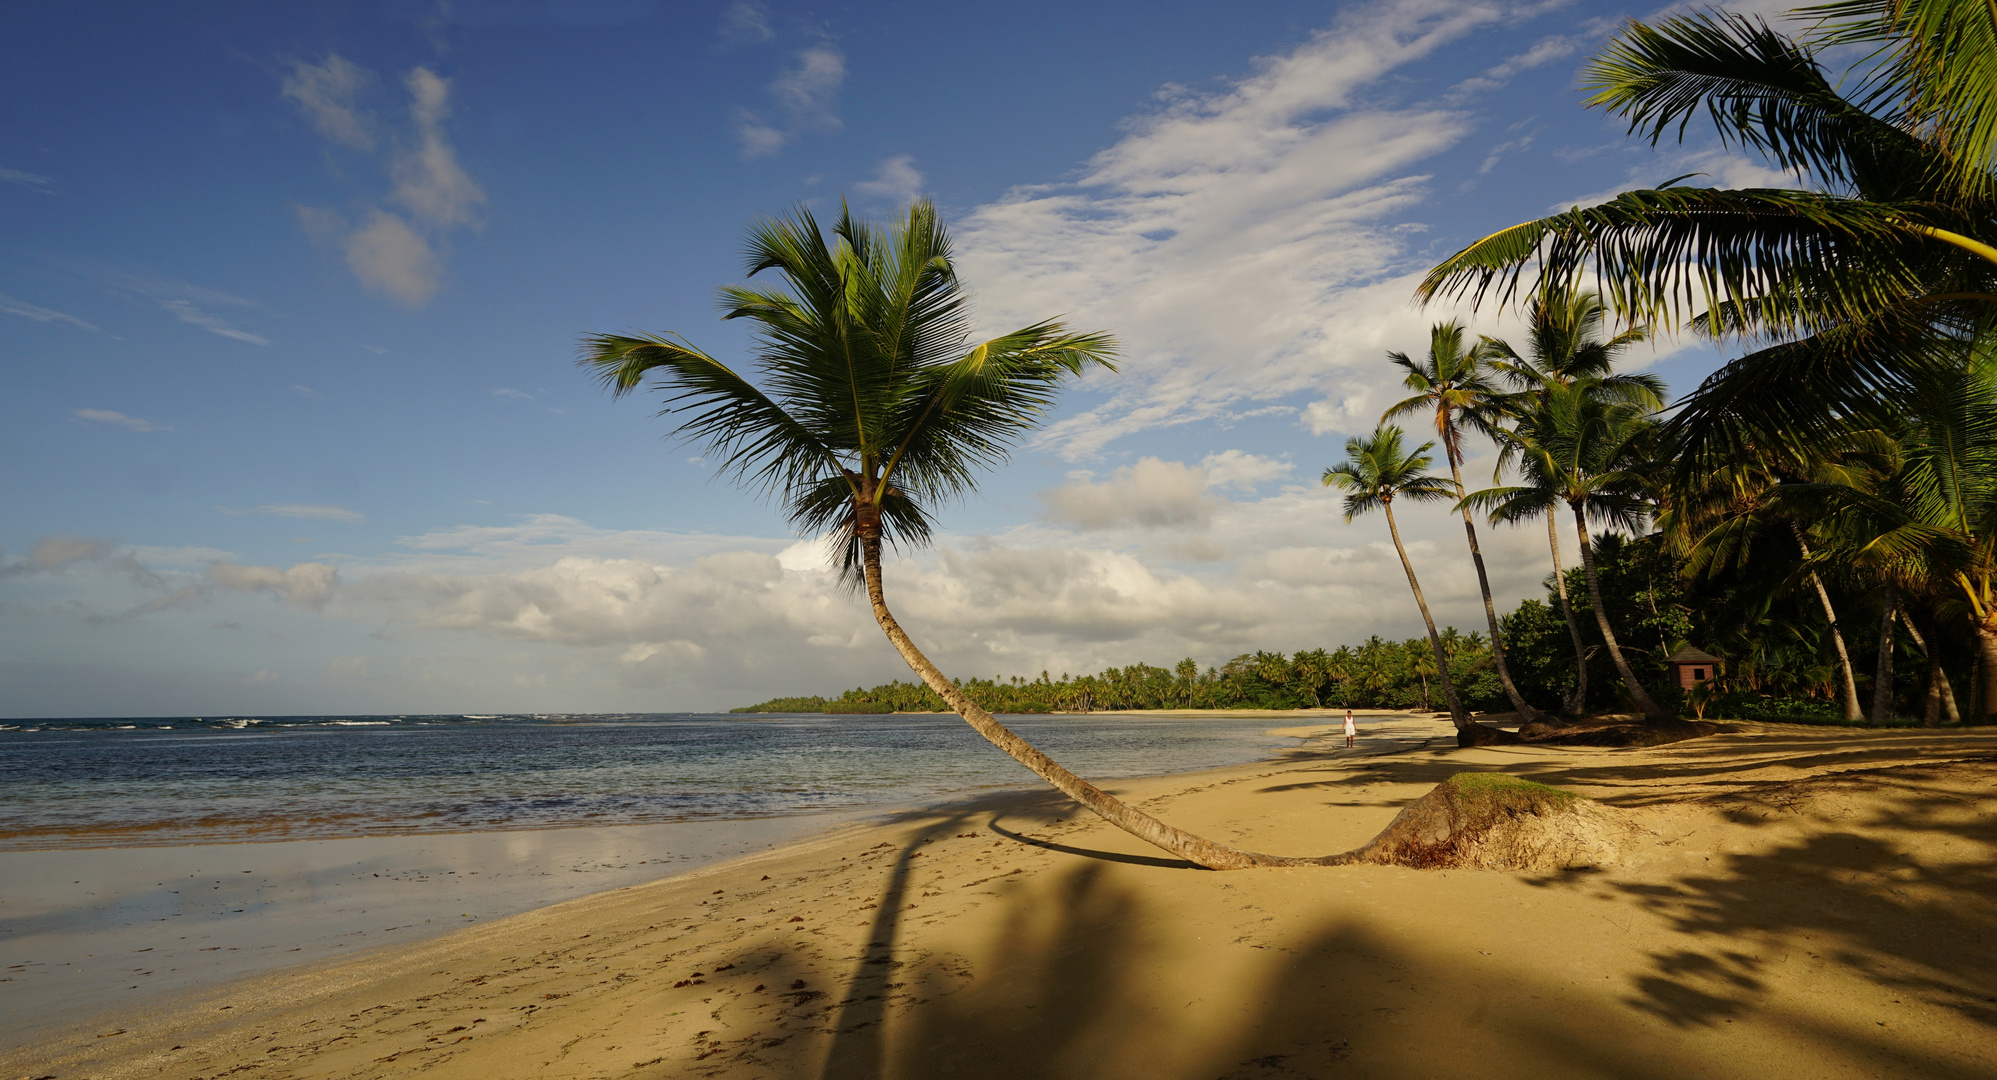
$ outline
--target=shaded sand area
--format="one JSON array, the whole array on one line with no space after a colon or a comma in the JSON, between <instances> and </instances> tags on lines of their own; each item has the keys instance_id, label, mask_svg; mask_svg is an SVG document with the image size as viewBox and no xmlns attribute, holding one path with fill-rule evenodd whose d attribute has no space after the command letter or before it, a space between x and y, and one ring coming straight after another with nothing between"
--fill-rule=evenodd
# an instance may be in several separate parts
<instances>
[{"instance_id":1,"label":"shaded sand area","mask_svg":"<svg viewBox=\"0 0 1997 1080\"><path fill-rule=\"evenodd\" d=\"M1576 791L1625 812L1643 840L1615 867L1539 874L1366 866L1195 872L1045 795L1013 795L911 814L661 881L547 907L419 944L241 983L6 1056L4 1075L72 1077L681 1077L1370 1077L1997 1076L1997 731L1876 733L1745 724L1742 732L1641 750L1429 747L1368 756L1322 740L1283 760L1114 785L1148 811L1226 842L1293 855L1355 848L1438 782L1459 771L1499 771Z\"/></svg>"}]
</instances>

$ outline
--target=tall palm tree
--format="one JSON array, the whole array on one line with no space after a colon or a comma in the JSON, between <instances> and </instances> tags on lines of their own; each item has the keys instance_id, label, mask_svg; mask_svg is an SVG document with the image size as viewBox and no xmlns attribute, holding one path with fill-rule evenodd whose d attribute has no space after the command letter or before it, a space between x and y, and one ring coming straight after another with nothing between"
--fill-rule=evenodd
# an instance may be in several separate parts
<instances>
[{"instance_id":1,"label":"tall palm tree","mask_svg":"<svg viewBox=\"0 0 1997 1080\"><path fill-rule=\"evenodd\" d=\"M1349 438L1346 444L1347 460L1324 471L1321 482L1346 492L1343 517L1348 522L1377 508L1384 513L1393 542L1426 627L1438 675L1460 745L1477 745L1509 740L1507 733L1474 723L1461 703L1449 672L1443 644L1398 530L1392 504L1401 497L1414 501L1456 501L1452 484L1426 472L1433 460L1428 456L1432 441L1410 449L1403 448L1404 432L1397 426L1382 424L1367 438Z\"/></svg>"},{"instance_id":2,"label":"tall palm tree","mask_svg":"<svg viewBox=\"0 0 1997 1080\"><path fill-rule=\"evenodd\" d=\"M1526 701L1517 689L1506 664L1501 629L1471 513L1460 501L1467 493L1461 478L1463 424L1467 423L1488 431L1500 392L1488 375L1482 346L1465 347L1466 332L1457 321L1434 324L1427 356L1418 361L1399 351L1388 351L1388 358L1405 371L1404 385L1416 394L1389 408L1382 416L1382 424L1401 415L1430 412L1449 467L1491 634L1491 651L1496 675L1522 722L1536 719L1541 712Z\"/></svg>"},{"instance_id":3,"label":"tall palm tree","mask_svg":"<svg viewBox=\"0 0 1997 1080\"><path fill-rule=\"evenodd\" d=\"M1666 715L1630 668L1608 618L1596 568L1589 519L1634 532L1648 519L1649 484L1636 453L1651 429L1644 409L1598 395L1587 379L1548 386L1542 404L1509 434L1522 483L1472 493L1466 501L1488 512L1492 520L1514 522L1534 519L1563 501L1573 513L1592 608L1606 648L1629 695L1648 718L1661 719Z\"/></svg>"},{"instance_id":4,"label":"tall palm tree","mask_svg":"<svg viewBox=\"0 0 1997 1080\"><path fill-rule=\"evenodd\" d=\"M979 343L969 340L968 298L956 276L948 237L930 204L918 201L894 227L879 228L842 211L829 240L806 209L753 226L747 244L748 274L777 271L786 287L728 286L719 291L725 318L749 318L756 326L761 386L676 336L592 334L584 339L580 361L620 397L654 376L671 410L684 417L674 434L700 443L722 471L779 500L792 524L802 532L835 537L842 579L865 589L878 625L911 669L981 735L1058 789L1119 828L1205 867L1228 868L1286 861L1233 850L1166 825L1080 779L996 720L940 672L913 643L886 605L882 576L883 544L917 547L931 537L931 504L975 491L978 470L1004 462L1012 446L1052 407L1059 384L1092 368L1113 369L1114 341L1103 333L1075 333L1051 319Z\"/></svg>"},{"instance_id":5,"label":"tall palm tree","mask_svg":"<svg viewBox=\"0 0 1997 1080\"><path fill-rule=\"evenodd\" d=\"M1462 294L1509 299L1530 279L1560 288L1592 271L1620 318L1659 326L1695 325L1705 332L1758 346L1722 368L1685 400L1666 432L1677 442L1681 470L1694 471L1731 458L1742 445L1807 446L1854 415L1886 419L1919 372L1942 366L1997 301L1997 25L1989 0L1842 0L1808 10L1816 19L1805 37L1792 40L1752 17L1714 13L1632 24L1584 69L1591 104L1623 117L1654 144L1703 110L1722 138L1807 181L1809 188L1726 190L1667 185L1508 228L1479 240L1434 268L1417 291L1423 299ZM1866 44L1847 79L1834 79L1818 60L1826 47Z\"/></svg>"},{"instance_id":6,"label":"tall palm tree","mask_svg":"<svg viewBox=\"0 0 1997 1080\"><path fill-rule=\"evenodd\" d=\"M1526 345L1523 351L1503 339L1485 337L1484 345L1492 370L1514 387L1513 395L1498 404L1499 410L1520 418L1543 405L1547 388L1587 379L1594 391L1612 400L1654 411L1663 407L1664 381L1651 373L1622 374L1614 371L1615 361L1627 348L1648 338L1647 330L1635 327L1610 336L1605 330L1605 306L1596 292L1541 291L1528 307ZM1567 589L1556 514L1546 515L1555 590L1576 656L1574 688L1563 704L1564 713L1575 717L1586 709L1588 652ZM1501 439L1500 468L1505 464L1510 443Z\"/></svg>"}]
</instances>

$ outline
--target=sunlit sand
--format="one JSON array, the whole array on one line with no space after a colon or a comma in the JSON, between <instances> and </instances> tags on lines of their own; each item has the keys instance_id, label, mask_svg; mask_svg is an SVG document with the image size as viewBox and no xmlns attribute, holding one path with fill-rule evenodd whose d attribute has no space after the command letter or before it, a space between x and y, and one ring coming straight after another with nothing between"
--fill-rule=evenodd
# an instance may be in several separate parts
<instances>
[{"instance_id":1,"label":"sunlit sand","mask_svg":"<svg viewBox=\"0 0 1997 1080\"><path fill-rule=\"evenodd\" d=\"M844 830L757 857L548 907L417 945L229 985L148 1015L120 1017L6 1058L14 1074L214 1076L249 1067L297 1077L375 1076L415 1067L437 1076L1001 1077L1566 1076L1988 1076L1997 1071L1997 904L1991 900L1997 732L1870 732L1750 725L1745 732L1633 752L1530 747L1349 753L1327 740L1285 760L1116 785L1141 806L1230 843L1281 853L1331 853L1364 843L1404 805L1458 770L1499 770L1577 791L1634 814L1649 838L1624 864L1596 871L1541 874L1362 867L1195 872L1045 795L1013 795Z\"/></svg>"}]
</instances>

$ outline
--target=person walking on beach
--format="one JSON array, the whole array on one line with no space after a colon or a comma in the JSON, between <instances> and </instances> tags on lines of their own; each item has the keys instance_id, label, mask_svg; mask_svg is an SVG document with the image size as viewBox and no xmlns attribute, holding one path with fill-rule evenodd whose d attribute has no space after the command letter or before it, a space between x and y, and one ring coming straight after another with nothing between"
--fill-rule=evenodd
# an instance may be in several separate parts
<instances>
[{"instance_id":1,"label":"person walking on beach","mask_svg":"<svg viewBox=\"0 0 1997 1080\"><path fill-rule=\"evenodd\" d=\"M1356 734L1356 725L1354 715L1348 707L1344 720L1344 732L1346 739L1346 746L1349 748L1353 747Z\"/></svg>"}]
</instances>

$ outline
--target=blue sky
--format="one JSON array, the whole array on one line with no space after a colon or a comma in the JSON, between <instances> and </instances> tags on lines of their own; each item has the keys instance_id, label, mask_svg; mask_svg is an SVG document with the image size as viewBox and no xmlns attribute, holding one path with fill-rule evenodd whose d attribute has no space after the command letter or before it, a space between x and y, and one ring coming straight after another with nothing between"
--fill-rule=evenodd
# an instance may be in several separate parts
<instances>
[{"instance_id":1,"label":"blue sky","mask_svg":"<svg viewBox=\"0 0 1997 1080\"><path fill-rule=\"evenodd\" d=\"M1419 628L1380 521L1344 524L1316 477L1394 398L1384 350L1420 351L1436 311L1411 306L1412 278L1474 237L1558 206L1701 169L1727 185L1769 178L1699 140L1653 152L1580 103L1575 69L1624 18L1656 12L1598 3L1402 0L1363 3L918 5L491 1L483 3L41 5L19 12L0 47L0 452L0 716L701 709L906 675L864 612L767 506L719 481L644 400L609 401L572 362L578 336L600 330L678 331L722 357L741 357L742 332L715 320L713 288L739 278L743 227L794 203L888 214L914 196L932 197L952 226L986 331L1060 314L1125 341L1124 373L1089 379L976 501L947 509L940 543L891 569L891 601L947 670L988 676L1337 644ZM1457 532L1442 511L1415 510L1404 524L1440 613L1468 630L1482 622ZM1534 595L1548 563L1530 529L1487 541L1505 598ZM1710 351L1668 340L1638 356L1682 390L1718 362Z\"/></svg>"}]
</instances>

